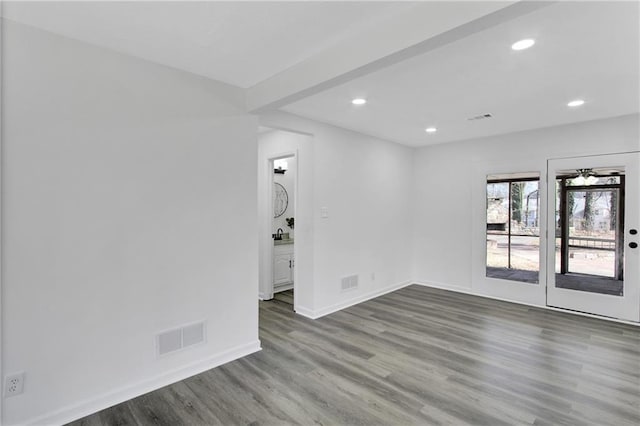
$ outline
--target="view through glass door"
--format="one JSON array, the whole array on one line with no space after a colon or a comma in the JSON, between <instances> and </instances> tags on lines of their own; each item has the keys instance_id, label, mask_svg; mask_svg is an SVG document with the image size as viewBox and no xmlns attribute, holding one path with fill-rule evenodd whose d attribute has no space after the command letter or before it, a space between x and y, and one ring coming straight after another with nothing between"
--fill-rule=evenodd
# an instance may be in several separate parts
<instances>
[{"instance_id":1,"label":"view through glass door","mask_svg":"<svg viewBox=\"0 0 640 426\"><path fill-rule=\"evenodd\" d=\"M638 244L639 209L638 186L638 166L640 153L601 156L554 160L549 160L549 178L550 186L555 183L555 191L549 190L549 234L556 233L548 239L549 267L547 281L547 305L635 321L640 320L640 286Z\"/></svg>"},{"instance_id":2,"label":"view through glass door","mask_svg":"<svg viewBox=\"0 0 640 426\"><path fill-rule=\"evenodd\" d=\"M486 277L537 284L539 280L540 241L539 234L539 209L540 201L539 180L539 173L518 173L514 174L491 175L487 176L486 227Z\"/></svg>"}]
</instances>

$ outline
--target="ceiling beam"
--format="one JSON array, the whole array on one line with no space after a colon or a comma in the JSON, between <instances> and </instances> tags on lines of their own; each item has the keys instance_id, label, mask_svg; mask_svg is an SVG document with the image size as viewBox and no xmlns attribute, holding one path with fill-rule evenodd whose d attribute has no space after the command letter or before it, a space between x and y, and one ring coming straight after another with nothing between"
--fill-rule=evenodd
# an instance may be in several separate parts
<instances>
[{"instance_id":1,"label":"ceiling beam","mask_svg":"<svg viewBox=\"0 0 640 426\"><path fill-rule=\"evenodd\" d=\"M413 57L433 50L554 3L550 1L503 1L499 2L483 1L422 2L402 10L391 17L368 27L335 45L247 89L247 110L256 113L275 109Z\"/></svg>"}]
</instances>

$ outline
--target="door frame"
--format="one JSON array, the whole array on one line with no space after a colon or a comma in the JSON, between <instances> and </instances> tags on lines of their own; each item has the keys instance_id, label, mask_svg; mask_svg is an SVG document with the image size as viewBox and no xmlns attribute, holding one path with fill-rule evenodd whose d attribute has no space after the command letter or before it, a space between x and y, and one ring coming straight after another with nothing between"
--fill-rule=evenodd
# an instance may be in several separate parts
<instances>
[{"instance_id":1,"label":"door frame","mask_svg":"<svg viewBox=\"0 0 640 426\"><path fill-rule=\"evenodd\" d=\"M273 212L271 192L273 173L273 165L267 160L295 155L296 161L295 198L295 231L294 254L295 258L294 279L294 312L304 316L313 317L315 288L314 283L314 156L313 148L314 134L298 131L261 120L261 124L269 130L260 133L258 140L258 155L257 162L258 172L257 185L259 233L258 237L259 251L258 289L255 295L260 299L268 299L270 295L262 294L272 278L272 269L270 254L273 250L272 227L273 213L269 216L269 211Z\"/></svg>"},{"instance_id":2,"label":"door frame","mask_svg":"<svg viewBox=\"0 0 640 426\"><path fill-rule=\"evenodd\" d=\"M513 161L476 161L473 166L472 193L472 231L473 235L472 244L472 288L474 293L496 298L522 303L540 306L544 306L546 301L544 280L546 276L545 238L547 221L546 219L547 209L543 207L546 200L546 159L528 158L523 158ZM529 283L486 276L487 248L487 217L486 206L487 176L496 174L535 173L539 175L540 206L539 213L539 251L538 256L539 262L538 283Z\"/></svg>"},{"instance_id":3,"label":"door frame","mask_svg":"<svg viewBox=\"0 0 640 426\"><path fill-rule=\"evenodd\" d=\"M0 191L0 377L4 386L4 373L3 368L4 362L3 353L3 338L2 331L4 328L2 325L2 319L4 315L2 295L5 292L3 288L4 284L3 276L4 277L3 265L4 255L2 251L4 244L2 244L3 239L4 221L2 215L3 210L2 206L4 201L2 197L4 191ZM0 188L3 188L3 182L4 158L3 154L4 148L4 133L3 126L4 124L3 93L2 81L4 80L3 75L3 54L0 54ZM4 52L4 33L3 20L0 18L0 52ZM4 397L0 402L0 426L3 424L4 410ZM4 5L0 0L0 17L2 14Z\"/></svg>"},{"instance_id":4,"label":"door frame","mask_svg":"<svg viewBox=\"0 0 640 426\"><path fill-rule=\"evenodd\" d=\"M623 296L618 296L587 292L555 287L555 281L556 275L555 271L556 255L555 251L556 207L556 175L559 170L574 169L589 167L611 167L624 166L627 186L630 182L639 182L640 173L640 151L631 152L547 159L547 241L546 248L547 254L546 305L550 307L571 310L628 321L640 322L640 257L637 250L634 254L624 245L624 258L626 259L624 292ZM637 190L633 191L625 191L625 220L623 226L623 234L626 238L631 227L636 229L640 226L640 198Z\"/></svg>"},{"instance_id":5,"label":"door frame","mask_svg":"<svg viewBox=\"0 0 640 426\"><path fill-rule=\"evenodd\" d=\"M273 213L274 209L273 205L274 163L275 160L286 158L295 158L296 162L296 169L294 179L294 189L293 187L294 199L293 207L296 216L298 209L298 191L299 161L298 150L289 150L268 156L264 182L268 184L259 190L268 192L265 205L266 209L260 208L260 220L266 222L268 217L268 226L261 227L261 234L259 240L260 245L259 250L260 255L259 298L262 300L269 300L274 297L273 286L273 272L274 250L273 238L265 233L266 229L273 229ZM296 306L296 285L298 281L297 272L297 268L294 267L293 276L294 302L294 311ZM297 247L294 239L294 259L298 259Z\"/></svg>"}]
</instances>

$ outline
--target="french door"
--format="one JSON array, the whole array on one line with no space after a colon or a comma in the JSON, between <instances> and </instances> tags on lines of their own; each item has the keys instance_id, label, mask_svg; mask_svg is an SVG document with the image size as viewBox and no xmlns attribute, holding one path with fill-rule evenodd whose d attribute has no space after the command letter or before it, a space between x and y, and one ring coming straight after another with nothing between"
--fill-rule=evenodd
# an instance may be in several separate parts
<instances>
[{"instance_id":1,"label":"french door","mask_svg":"<svg viewBox=\"0 0 640 426\"><path fill-rule=\"evenodd\" d=\"M547 305L632 321L640 321L640 207L640 152L623 154L548 160L547 222L548 235L547 242Z\"/></svg>"}]
</instances>

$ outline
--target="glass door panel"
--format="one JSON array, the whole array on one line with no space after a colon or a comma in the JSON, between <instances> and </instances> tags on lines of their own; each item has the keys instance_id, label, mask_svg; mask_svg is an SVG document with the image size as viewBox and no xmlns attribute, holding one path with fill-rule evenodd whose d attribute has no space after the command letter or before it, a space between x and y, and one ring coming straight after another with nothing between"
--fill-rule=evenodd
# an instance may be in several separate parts
<instances>
[{"instance_id":1,"label":"glass door panel","mask_svg":"<svg viewBox=\"0 0 640 426\"><path fill-rule=\"evenodd\" d=\"M566 227L566 270L556 275L556 287L621 296L623 295L623 265L619 256L622 241L617 241L624 235L619 228L620 222L618 218L621 184L613 184L610 189L573 189L569 187L565 192L567 211L559 214L567 214Z\"/></svg>"},{"instance_id":2,"label":"glass door panel","mask_svg":"<svg viewBox=\"0 0 640 426\"><path fill-rule=\"evenodd\" d=\"M557 187L549 195L549 208L554 210L549 212L549 229L555 229L555 235L548 239L548 262L553 263L549 265L547 281L547 305L636 321L640 320L640 288L638 268L639 256L633 230L637 229L639 219L638 190L638 169L640 154L632 153L549 161L549 176Z\"/></svg>"}]
</instances>

